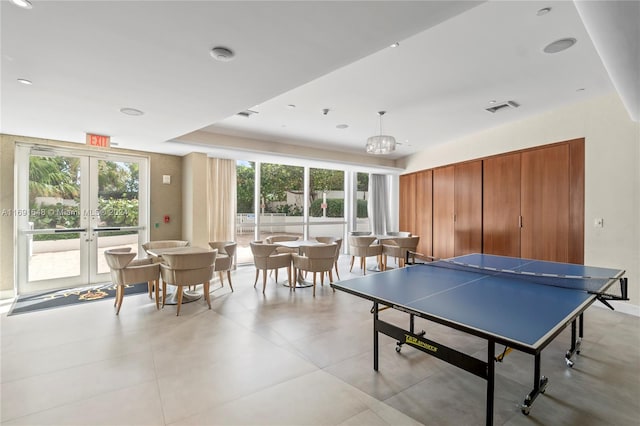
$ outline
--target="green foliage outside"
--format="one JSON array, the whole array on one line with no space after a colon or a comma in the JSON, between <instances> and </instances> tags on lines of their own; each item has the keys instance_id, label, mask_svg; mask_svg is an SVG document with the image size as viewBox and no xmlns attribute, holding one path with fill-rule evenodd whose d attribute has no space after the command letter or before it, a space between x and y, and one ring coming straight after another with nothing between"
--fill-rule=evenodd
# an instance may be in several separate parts
<instances>
[{"instance_id":1,"label":"green foliage outside","mask_svg":"<svg viewBox=\"0 0 640 426\"><path fill-rule=\"evenodd\" d=\"M344 217L344 200L340 199L327 199L327 217L334 218L340 218ZM317 199L312 202L310 206L310 210L309 214L313 217L322 217L322 199Z\"/></svg>"},{"instance_id":2,"label":"green foliage outside","mask_svg":"<svg viewBox=\"0 0 640 426\"><path fill-rule=\"evenodd\" d=\"M368 216L368 202L365 200L359 200L358 198L357 203L356 210L357 218L367 218Z\"/></svg>"},{"instance_id":3,"label":"green foliage outside","mask_svg":"<svg viewBox=\"0 0 640 426\"><path fill-rule=\"evenodd\" d=\"M76 228L80 226L81 213L77 206L64 206L59 203L55 205L40 205L32 204L29 220L35 229ZM138 225L138 200L118 199L111 199L107 200L99 200L100 227L115 227L134 226ZM45 235L34 235L34 241L68 239L78 238L78 234L49 234ZM110 232L109 235L121 235L118 233L114 232ZM122 234L126 234L130 232L122 232Z\"/></svg>"},{"instance_id":4,"label":"green foliage outside","mask_svg":"<svg viewBox=\"0 0 640 426\"><path fill-rule=\"evenodd\" d=\"M303 212L302 207L294 204L286 204L284 205L280 205L276 207L276 213L283 213L287 215L288 216L303 216Z\"/></svg>"}]
</instances>

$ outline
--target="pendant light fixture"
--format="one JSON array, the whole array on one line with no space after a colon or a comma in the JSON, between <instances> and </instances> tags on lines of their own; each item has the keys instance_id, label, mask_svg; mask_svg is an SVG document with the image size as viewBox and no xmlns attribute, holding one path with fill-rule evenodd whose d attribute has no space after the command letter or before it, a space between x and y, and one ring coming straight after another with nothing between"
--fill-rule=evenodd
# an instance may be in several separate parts
<instances>
[{"instance_id":1,"label":"pendant light fixture","mask_svg":"<svg viewBox=\"0 0 640 426\"><path fill-rule=\"evenodd\" d=\"M379 155L383 155L388 154L394 151L396 146L396 139L392 136L382 134L382 117L387 111L379 111L378 113L380 120L380 134L375 136L369 137L366 144L366 153L370 154Z\"/></svg>"}]
</instances>

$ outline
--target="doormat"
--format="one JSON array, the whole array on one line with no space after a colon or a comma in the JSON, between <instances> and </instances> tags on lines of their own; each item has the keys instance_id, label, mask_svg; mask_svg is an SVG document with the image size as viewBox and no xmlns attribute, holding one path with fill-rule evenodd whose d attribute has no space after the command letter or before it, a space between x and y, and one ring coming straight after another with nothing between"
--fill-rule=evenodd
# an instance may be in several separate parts
<instances>
[{"instance_id":1,"label":"doormat","mask_svg":"<svg viewBox=\"0 0 640 426\"><path fill-rule=\"evenodd\" d=\"M13 315L42 310L66 306L79 303L83 303L107 299L115 297L116 291L116 286L111 283L100 285L61 290L54 290L42 293L18 296L7 315ZM142 283L125 286L125 295L144 293L148 292L148 284Z\"/></svg>"}]
</instances>

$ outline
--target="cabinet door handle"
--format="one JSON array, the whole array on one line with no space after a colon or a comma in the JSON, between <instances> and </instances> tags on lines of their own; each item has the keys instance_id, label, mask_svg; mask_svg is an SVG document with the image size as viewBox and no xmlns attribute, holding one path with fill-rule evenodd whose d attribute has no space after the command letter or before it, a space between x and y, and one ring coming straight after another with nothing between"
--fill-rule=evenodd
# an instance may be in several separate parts
<instances>
[{"instance_id":1,"label":"cabinet door handle","mask_svg":"<svg viewBox=\"0 0 640 426\"><path fill-rule=\"evenodd\" d=\"M519 227L522 228L523 226L522 217L520 214L519 219Z\"/></svg>"}]
</instances>

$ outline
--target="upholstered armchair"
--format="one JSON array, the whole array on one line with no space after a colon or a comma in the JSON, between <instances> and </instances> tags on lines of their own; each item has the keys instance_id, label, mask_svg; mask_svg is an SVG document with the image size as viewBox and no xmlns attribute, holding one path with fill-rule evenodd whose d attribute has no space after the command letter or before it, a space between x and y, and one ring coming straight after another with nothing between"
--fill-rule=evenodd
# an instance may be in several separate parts
<instances>
[{"instance_id":1,"label":"upholstered armchair","mask_svg":"<svg viewBox=\"0 0 640 426\"><path fill-rule=\"evenodd\" d=\"M270 236L265 238L265 243L269 244L273 244L279 242L291 241L295 241L300 238L296 236L286 235L277 235L275 236ZM275 249L279 253L297 253L299 249L279 246Z\"/></svg>"},{"instance_id":2,"label":"upholstered armchair","mask_svg":"<svg viewBox=\"0 0 640 426\"><path fill-rule=\"evenodd\" d=\"M161 258L156 256L150 255L148 250L163 248L184 247L189 246L189 241L179 240L160 240L156 241L150 241L143 244L142 246L146 253L151 256L154 262L158 263L161 262Z\"/></svg>"},{"instance_id":3,"label":"upholstered armchair","mask_svg":"<svg viewBox=\"0 0 640 426\"><path fill-rule=\"evenodd\" d=\"M218 253L215 260L214 272L218 272L221 285L224 286L224 272L226 271L231 291L233 292L233 287L231 279L231 271L233 267L234 257L236 252L237 244L236 242L226 241L216 241L212 242L209 242L209 246L213 249L217 249Z\"/></svg>"},{"instance_id":4,"label":"upholstered armchair","mask_svg":"<svg viewBox=\"0 0 640 426\"><path fill-rule=\"evenodd\" d=\"M366 275L366 258L369 257L375 256L381 270L382 268L381 263L382 245L378 244L373 244L376 239L376 236L349 236L349 251L351 255L350 270L351 271L353 267L355 256L360 257L360 266L363 270L363 274Z\"/></svg>"},{"instance_id":5,"label":"upholstered armchair","mask_svg":"<svg viewBox=\"0 0 640 426\"><path fill-rule=\"evenodd\" d=\"M177 315L179 315L183 297L183 287L202 284L204 292L204 297L210 310L211 306L209 291L210 283L213 276L215 261L217 254L217 250L198 253L184 253L162 254L163 261L160 265L161 274L163 282L163 308L166 300L167 288L167 283L176 286L177 290Z\"/></svg>"},{"instance_id":6,"label":"upholstered armchair","mask_svg":"<svg viewBox=\"0 0 640 426\"><path fill-rule=\"evenodd\" d=\"M322 286L324 282L324 273L328 272L330 282L333 282L332 269L335 263L335 258L337 247L337 243L332 243L324 245L302 246L300 250L302 254L292 253L292 258L294 273L294 282L296 282L298 275L302 271L309 272L313 272L313 296L315 297L317 274L319 271L321 279ZM293 288L295 292L295 286Z\"/></svg>"},{"instance_id":7,"label":"upholstered armchair","mask_svg":"<svg viewBox=\"0 0 640 426\"><path fill-rule=\"evenodd\" d=\"M254 286L256 286L260 271L262 271L263 277L263 294L266 290L267 272L269 270L275 270L275 278L276 284L278 279L278 269L286 267L288 272L288 282L291 287L295 284L291 279L291 253L276 253L276 246L272 244L267 244L260 242L254 241L249 243L254 259L254 263L256 270Z\"/></svg>"},{"instance_id":8,"label":"upholstered armchair","mask_svg":"<svg viewBox=\"0 0 640 426\"><path fill-rule=\"evenodd\" d=\"M335 272L338 280L340 280L339 272L338 267L338 262L341 250L342 242L343 242L342 238L332 237L316 237L316 241L327 244L336 243L337 246L336 249L334 266L335 268Z\"/></svg>"},{"instance_id":9,"label":"upholstered armchair","mask_svg":"<svg viewBox=\"0 0 640 426\"><path fill-rule=\"evenodd\" d=\"M114 303L116 307L116 315L118 315L123 301L125 286L138 283L147 282L150 298L153 287L155 290L156 308L159 309L158 288L158 281L160 273L160 265L149 259L132 260L136 257L136 253L130 252L131 248L108 249L104 253L106 261L110 269L112 282L116 287L116 295Z\"/></svg>"},{"instance_id":10,"label":"upholstered armchair","mask_svg":"<svg viewBox=\"0 0 640 426\"><path fill-rule=\"evenodd\" d=\"M387 270L387 260L388 256L395 257L397 264L401 267L405 267L405 260L408 252L415 252L420 238L419 236L415 236L411 237L398 237L391 240L383 240L383 270Z\"/></svg>"}]
</instances>

